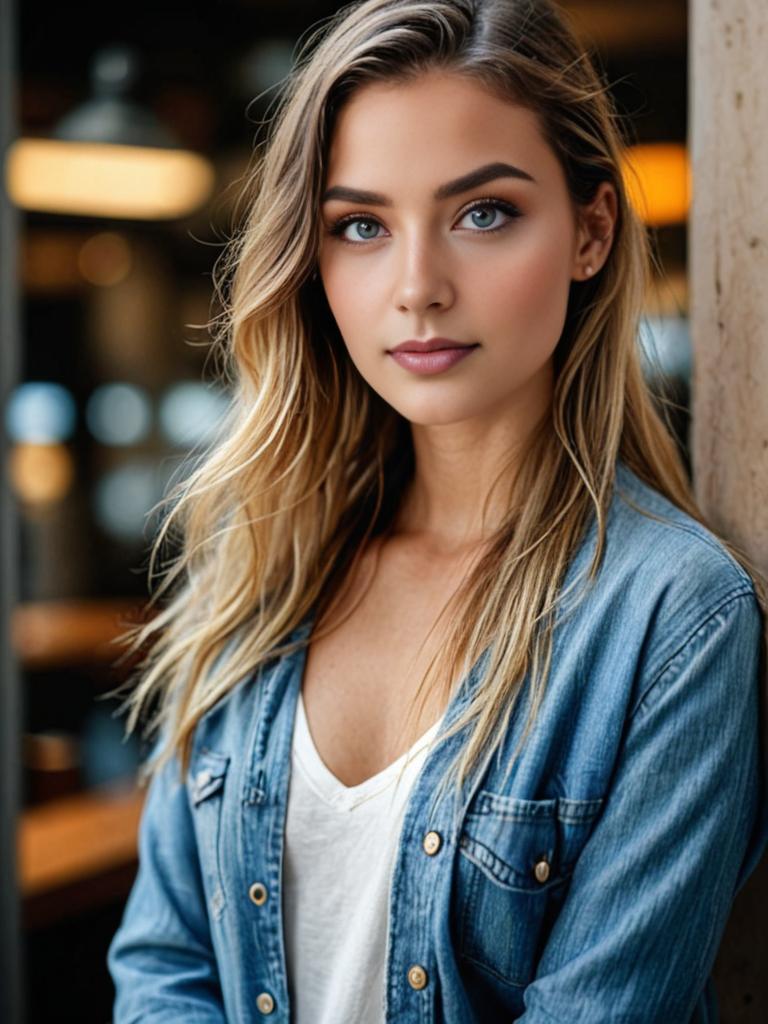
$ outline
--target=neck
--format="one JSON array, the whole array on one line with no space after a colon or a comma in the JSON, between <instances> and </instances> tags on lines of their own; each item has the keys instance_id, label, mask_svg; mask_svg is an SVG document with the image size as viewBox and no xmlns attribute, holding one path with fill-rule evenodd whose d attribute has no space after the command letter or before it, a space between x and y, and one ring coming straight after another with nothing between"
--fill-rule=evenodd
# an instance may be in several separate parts
<instances>
[{"instance_id":1,"label":"neck","mask_svg":"<svg viewBox=\"0 0 768 1024\"><path fill-rule=\"evenodd\" d=\"M514 483L531 429L525 429L510 419L497 419L491 422L474 420L438 426L412 425L415 465L414 476L402 499L392 532L420 541L437 552L461 554L487 541L505 520L515 500Z\"/></svg>"}]
</instances>

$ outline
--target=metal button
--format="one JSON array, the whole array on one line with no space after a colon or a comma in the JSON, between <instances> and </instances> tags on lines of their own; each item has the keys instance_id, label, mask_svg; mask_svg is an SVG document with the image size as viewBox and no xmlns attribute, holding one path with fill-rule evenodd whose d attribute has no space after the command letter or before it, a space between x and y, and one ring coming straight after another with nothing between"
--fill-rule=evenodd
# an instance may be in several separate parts
<instances>
[{"instance_id":1,"label":"metal button","mask_svg":"<svg viewBox=\"0 0 768 1024\"><path fill-rule=\"evenodd\" d=\"M550 866L548 862L544 857L536 863L534 870L536 879L540 882L546 882L550 873Z\"/></svg>"},{"instance_id":2,"label":"metal button","mask_svg":"<svg viewBox=\"0 0 768 1024\"><path fill-rule=\"evenodd\" d=\"M411 987L417 990L422 990L427 984L428 980L427 971L420 965L416 964L411 966L408 972L408 980Z\"/></svg>"},{"instance_id":3,"label":"metal button","mask_svg":"<svg viewBox=\"0 0 768 1024\"><path fill-rule=\"evenodd\" d=\"M424 837L422 845L425 852L431 856L437 853L441 846L442 841L439 833L435 831L429 831Z\"/></svg>"},{"instance_id":4,"label":"metal button","mask_svg":"<svg viewBox=\"0 0 768 1024\"><path fill-rule=\"evenodd\" d=\"M249 889L249 896L253 903L260 906L267 900L268 891L262 882L254 882Z\"/></svg>"},{"instance_id":5,"label":"metal button","mask_svg":"<svg viewBox=\"0 0 768 1024\"><path fill-rule=\"evenodd\" d=\"M268 992L263 992L257 996L256 1003L257 1007L262 1014L269 1014L273 1012L275 1005L273 997Z\"/></svg>"}]
</instances>

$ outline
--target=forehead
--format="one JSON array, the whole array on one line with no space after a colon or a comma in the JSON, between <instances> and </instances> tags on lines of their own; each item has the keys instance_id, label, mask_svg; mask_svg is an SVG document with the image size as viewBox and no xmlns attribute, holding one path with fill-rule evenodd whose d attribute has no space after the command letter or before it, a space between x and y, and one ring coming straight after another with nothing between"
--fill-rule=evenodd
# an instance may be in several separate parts
<instances>
[{"instance_id":1,"label":"forehead","mask_svg":"<svg viewBox=\"0 0 768 1024\"><path fill-rule=\"evenodd\" d=\"M328 155L325 179L327 183L395 191L396 186L423 182L431 187L479 165L502 159L525 169L539 182L561 183L560 163L541 132L537 115L524 106L496 95L480 83L455 74L432 71L408 83L370 83L358 89L341 109L335 124Z\"/></svg>"}]
</instances>

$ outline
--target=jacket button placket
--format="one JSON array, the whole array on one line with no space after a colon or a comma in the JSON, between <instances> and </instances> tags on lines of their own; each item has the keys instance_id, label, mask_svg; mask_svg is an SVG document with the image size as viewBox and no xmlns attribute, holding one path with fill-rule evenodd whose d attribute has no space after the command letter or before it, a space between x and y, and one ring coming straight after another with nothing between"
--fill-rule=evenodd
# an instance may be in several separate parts
<instances>
[{"instance_id":1,"label":"jacket button placket","mask_svg":"<svg viewBox=\"0 0 768 1024\"><path fill-rule=\"evenodd\" d=\"M423 934L422 921L429 916L436 878L432 871L439 871L443 860L441 854L445 847L443 833L436 828L424 828L424 823L418 824L419 808L412 804L409 816L402 833L402 845L395 865L401 879L393 909L395 924L387 982L387 1024L418 1024L431 1018L432 991L434 984L428 959L429 951L421 943L414 949L411 939L415 935ZM417 867L416 856L433 862L434 868L426 871Z\"/></svg>"}]
</instances>

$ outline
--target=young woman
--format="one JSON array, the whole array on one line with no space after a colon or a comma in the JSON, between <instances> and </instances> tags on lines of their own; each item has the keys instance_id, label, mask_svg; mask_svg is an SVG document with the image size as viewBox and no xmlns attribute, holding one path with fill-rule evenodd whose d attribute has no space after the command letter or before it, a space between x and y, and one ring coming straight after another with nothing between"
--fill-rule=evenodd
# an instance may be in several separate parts
<instances>
[{"instance_id":1,"label":"young woman","mask_svg":"<svg viewBox=\"0 0 768 1024\"><path fill-rule=\"evenodd\" d=\"M159 591L169 598L135 643L153 642L131 702L130 729L151 702L155 748L141 829L139 873L108 957L117 992L114 1023L166 1021L338 1024L474 1022L687 1024L717 1019L711 970L735 894L755 867L768 837L758 702L764 591L748 561L701 522L676 447L642 379L636 337L651 265L647 237L626 197L616 113L592 62L549 0L368 0L344 9L311 41L291 74L253 179L248 219L230 249L226 314L217 325L235 398L223 435L179 490L168 523L178 524L183 547Z\"/></svg>"}]
</instances>

